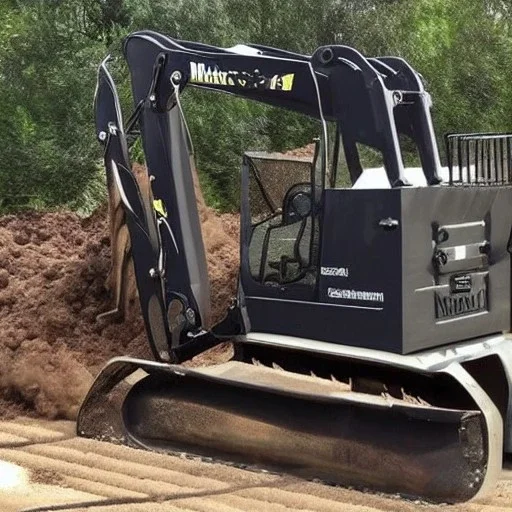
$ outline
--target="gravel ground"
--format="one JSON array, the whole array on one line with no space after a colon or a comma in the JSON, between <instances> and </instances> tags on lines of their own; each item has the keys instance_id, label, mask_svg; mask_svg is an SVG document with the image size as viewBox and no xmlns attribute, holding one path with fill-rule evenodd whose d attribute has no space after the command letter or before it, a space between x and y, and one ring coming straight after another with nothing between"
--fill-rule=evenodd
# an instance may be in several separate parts
<instances>
[{"instance_id":1,"label":"gravel ground","mask_svg":"<svg viewBox=\"0 0 512 512\"><path fill-rule=\"evenodd\" d=\"M291 476L250 471L212 462L206 462L196 459L151 453L111 444L74 437L74 422L20 418L15 420L0 422L0 511L7 512L24 510L32 512L50 510L106 512L167 512L176 511L221 512L249 511L262 512L283 512L295 510L317 512L403 512L440 510L450 512L503 512L512 510L512 469L504 470L494 497L485 504L472 503L455 506L432 505L404 500L397 497L363 492L304 481Z\"/></svg>"}]
</instances>

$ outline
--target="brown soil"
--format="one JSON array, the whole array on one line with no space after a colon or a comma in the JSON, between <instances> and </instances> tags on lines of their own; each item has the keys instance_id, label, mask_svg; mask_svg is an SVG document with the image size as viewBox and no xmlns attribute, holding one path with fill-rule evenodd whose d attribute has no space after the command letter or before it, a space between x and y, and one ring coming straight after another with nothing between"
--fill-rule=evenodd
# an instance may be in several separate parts
<instances>
[{"instance_id":1,"label":"brown soil","mask_svg":"<svg viewBox=\"0 0 512 512\"><path fill-rule=\"evenodd\" d=\"M207 259L211 290L212 317L209 323L214 323L221 320L231 299L235 295L238 276L239 258L239 214L226 214L220 215L206 205L197 177L197 173L194 173L194 178L195 191Z\"/></svg>"},{"instance_id":2,"label":"brown soil","mask_svg":"<svg viewBox=\"0 0 512 512\"><path fill-rule=\"evenodd\" d=\"M300 148L291 149L291 150L285 152L284 155L292 157L308 158L312 158L314 157L315 149L315 143L312 143Z\"/></svg>"},{"instance_id":3,"label":"brown soil","mask_svg":"<svg viewBox=\"0 0 512 512\"><path fill-rule=\"evenodd\" d=\"M30 481L37 484L45 484L50 485L65 486L65 482L63 476L55 470L50 470L42 468L31 470L30 477Z\"/></svg>"},{"instance_id":4,"label":"brown soil","mask_svg":"<svg viewBox=\"0 0 512 512\"><path fill-rule=\"evenodd\" d=\"M96 316L112 307L112 300L104 285L110 266L110 252L106 206L85 220L70 212L44 213L30 213L0 217L0 416L7 417L29 412L51 418L75 418L80 403L91 383L93 376L109 358L122 355L150 358L137 298L132 297L126 320L122 324L108 319L96 320ZM238 262L238 220L236 215L219 215L206 207L201 195L199 204L212 287L212 320L220 319L235 291Z\"/></svg>"}]
</instances>

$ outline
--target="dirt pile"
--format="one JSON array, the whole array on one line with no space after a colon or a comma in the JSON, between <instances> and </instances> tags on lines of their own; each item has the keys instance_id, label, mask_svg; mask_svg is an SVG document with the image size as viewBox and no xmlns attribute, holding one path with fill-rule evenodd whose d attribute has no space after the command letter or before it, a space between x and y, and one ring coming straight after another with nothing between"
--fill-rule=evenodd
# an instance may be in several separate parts
<instances>
[{"instance_id":1,"label":"dirt pile","mask_svg":"<svg viewBox=\"0 0 512 512\"><path fill-rule=\"evenodd\" d=\"M151 358L135 293L130 297L127 318L120 324L111 317L97 320L97 315L112 309L113 301L105 286L110 267L110 243L107 210L106 206L85 220L69 212L49 213L30 213L0 218L0 416L35 413L51 418L59 417L74 418L78 407L95 374L109 358L120 355ZM235 214L219 215L207 207L196 178L195 187L207 258L211 287L212 323L220 320L236 290L239 256L239 217ZM315 148L313 144L285 153L291 156L312 156ZM205 363L214 359L226 348L220 347L204 358ZM133 169L138 177L146 174L143 167Z\"/></svg>"},{"instance_id":2,"label":"dirt pile","mask_svg":"<svg viewBox=\"0 0 512 512\"><path fill-rule=\"evenodd\" d=\"M59 417L74 418L78 407L96 372L109 358L120 355L150 358L137 300L132 300L129 316L122 324L109 319L96 320L97 315L111 308L111 298L104 285L110 266L110 253L106 207L102 208L89 218L83 220L71 213L30 213L0 218L0 417L33 411L51 418ZM212 287L212 309L214 318L218 320L235 290L238 261L238 220L236 215L218 215L206 207L201 199L200 208Z\"/></svg>"},{"instance_id":3,"label":"dirt pile","mask_svg":"<svg viewBox=\"0 0 512 512\"><path fill-rule=\"evenodd\" d=\"M295 148L284 152L284 156L303 158L313 158L315 154L316 145L314 142L299 148Z\"/></svg>"}]
</instances>

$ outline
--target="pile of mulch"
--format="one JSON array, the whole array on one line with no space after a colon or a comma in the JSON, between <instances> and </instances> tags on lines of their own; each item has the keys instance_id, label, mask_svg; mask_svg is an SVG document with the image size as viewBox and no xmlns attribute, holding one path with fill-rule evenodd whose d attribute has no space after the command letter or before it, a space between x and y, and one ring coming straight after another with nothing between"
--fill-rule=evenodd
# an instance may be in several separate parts
<instances>
[{"instance_id":1,"label":"pile of mulch","mask_svg":"<svg viewBox=\"0 0 512 512\"><path fill-rule=\"evenodd\" d=\"M96 320L97 315L112 308L112 298L104 286L110 265L110 246L106 208L102 208L85 220L70 212L11 214L0 218L0 416L4 418L21 414L33 414L53 418L75 418L81 401L97 372L111 357L123 355L151 358L136 297L132 297L127 318L121 323L111 319ZM220 319L235 292L238 267L238 215L230 214L220 216L205 206L201 196L199 205L212 288L212 311L214 320Z\"/></svg>"},{"instance_id":2,"label":"pile of mulch","mask_svg":"<svg viewBox=\"0 0 512 512\"><path fill-rule=\"evenodd\" d=\"M295 148L287 151L283 153L285 156L301 158L313 158L315 153L315 147L316 147L315 143L311 143L307 145L299 148Z\"/></svg>"}]
</instances>

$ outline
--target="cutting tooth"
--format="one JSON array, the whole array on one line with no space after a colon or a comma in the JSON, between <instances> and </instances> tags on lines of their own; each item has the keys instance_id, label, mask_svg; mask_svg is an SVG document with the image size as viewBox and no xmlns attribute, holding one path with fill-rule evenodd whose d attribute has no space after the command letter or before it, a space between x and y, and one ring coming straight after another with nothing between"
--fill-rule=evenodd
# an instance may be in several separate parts
<instances>
[{"instance_id":1,"label":"cutting tooth","mask_svg":"<svg viewBox=\"0 0 512 512\"><path fill-rule=\"evenodd\" d=\"M255 366L262 366L262 365L259 360L258 360L254 358L252 358L252 364Z\"/></svg>"},{"instance_id":2,"label":"cutting tooth","mask_svg":"<svg viewBox=\"0 0 512 512\"><path fill-rule=\"evenodd\" d=\"M418 402L417 398L413 396L408 394L403 387L400 389L401 393L401 399L405 401L413 404L417 404Z\"/></svg>"},{"instance_id":3,"label":"cutting tooth","mask_svg":"<svg viewBox=\"0 0 512 512\"><path fill-rule=\"evenodd\" d=\"M273 370L274 369L284 371L283 368L276 363L272 363Z\"/></svg>"}]
</instances>

